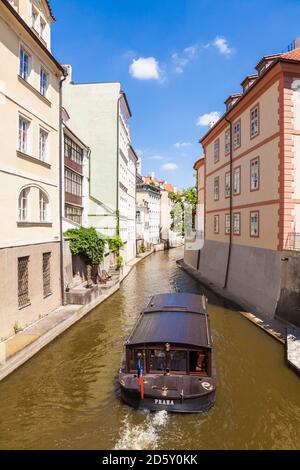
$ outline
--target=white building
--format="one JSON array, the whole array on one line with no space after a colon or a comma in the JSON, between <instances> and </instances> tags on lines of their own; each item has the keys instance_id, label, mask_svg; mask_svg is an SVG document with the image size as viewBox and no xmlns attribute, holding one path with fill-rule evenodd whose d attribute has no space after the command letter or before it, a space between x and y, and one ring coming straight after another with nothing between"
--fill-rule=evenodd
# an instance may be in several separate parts
<instances>
[{"instance_id":1,"label":"white building","mask_svg":"<svg viewBox=\"0 0 300 470\"><path fill-rule=\"evenodd\" d=\"M93 226L101 233L105 235L116 235L119 226L121 239L126 244L122 253L125 263L135 257L136 250L135 235L135 195L136 157L131 147L131 139L129 123L131 113L126 96L122 90L120 82L76 84L72 82L72 72L71 67L67 66L69 74L64 86L64 104L70 115L70 126L76 135L80 135L84 142L88 142L91 151L90 166L89 225Z\"/></svg>"},{"instance_id":2,"label":"white building","mask_svg":"<svg viewBox=\"0 0 300 470\"><path fill-rule=\"evenodd\" d=\"M137 185L137 202L138 210L140 213L144 212L143 219L143 224L139 229L146 229L143 237L149 237L149 243L154 245L160 243L160 202L161 196L159 188L153 185L146 183L141 184ZM147 221L148 216L149 217L149 232L147 235L147 227L148 229ZM148 215L146 213L146 208L148 211ZM140 209L144 208L143 211Z\"/></svg>"}]
</instances>

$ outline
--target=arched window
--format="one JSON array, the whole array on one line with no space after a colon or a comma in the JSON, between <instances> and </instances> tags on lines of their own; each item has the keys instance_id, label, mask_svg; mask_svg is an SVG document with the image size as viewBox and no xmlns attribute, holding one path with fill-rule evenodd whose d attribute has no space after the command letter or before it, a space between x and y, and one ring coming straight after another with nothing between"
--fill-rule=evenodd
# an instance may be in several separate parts
<instances>
[{"instance_id":1,"label":"arched window","mask_svg":"<svg viewBox=\"0 0 300 470\"><path fill-rule=\"evenodd\" d=\"M26 221L28 217L28 197L30 189L28 188L26 188L22 190L19 197L19 202L18 206L19 212L19 221Z\"/></svg>"},{"instance_id":2,"label":"arched window","mask_svg":"<svg viewBox=\"0 0 300 470\"><path fill-rule=\"evenodd\" d=\"M40 222L47 222L49 214L48 215L49 209L49 201L47 196L44 192L40 190L39 194L39 198L40 216Z\"/></svg>"}]
</instances>

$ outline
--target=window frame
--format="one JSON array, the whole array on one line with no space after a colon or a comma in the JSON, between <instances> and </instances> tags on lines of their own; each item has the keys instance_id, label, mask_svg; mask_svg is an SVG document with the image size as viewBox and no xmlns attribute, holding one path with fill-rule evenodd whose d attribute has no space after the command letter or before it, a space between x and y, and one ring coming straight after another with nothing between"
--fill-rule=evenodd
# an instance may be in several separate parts
<instances>
[{"instance_id":1,"label":"window frame","mask_svg":"<svg viewBox=\"0 0 300 470\"><path fill-rule=\"evenodd\" d=\"M30 155L30 150L31 150L30 146L29 133L31 122L30 120L21 114L19 114L18 117L18 151L26 155ZM24 124L25 122L26 129L21 129L21 122L22 120ZM26 139L25 142L25 146L24 143L24 134ZM21 137L21 133L22 131L22 135Z\"/></svg>"},{"instance_id":2,"label":"window frame","mask_svg":"<svg viewBox=\"0 0 300 470\"><path fill-rule=\"evenodd\" d=\"M233 125L233 150L236 150L240 148L242 144L241 137L241 119L238 119ZM235 143L235 138L236 134L235 132L235 128L238 124L239 126L239 143L237 146Z\"/></svg>"},{"instance_id":3,"label":"window frame","mask_svg":"<svg viewBox=\"0 0 300 470\"><path fill-rule=\"evenodd\" d=\"M230 171L226 172L225 173L225 199L228 199L230 197L231 187L231 175ZM229 193L227 196L227 177L229 174Z\"/></svg>"},{"instance_id":4,"label":"window frame","mask_svg":"<svg viewBox=\"0 0 300 470\"><path fill-rule=\"evenodd\" d=\"M250 211L249 216L249 229L250 233L249 233L251 238L259 238L260 234L260 211L258 210L254 210L256 211ZM257 214L257 234L252 234L252 222L251 217L252 219L252 214Z\"/></svg>"},{"instance_id":5,"label":"window frame","mask_svg":"<svg viewBox=\"0 0 300 470\"><path fill-rule=\"evenodd\" d=\"M26 222L30 219L28 218L29 214L29 204L28 206L30 188L26 187L27 188L23 188L19 194L18 201L18 222ZM22 215L25 214L25 216ZM24 203L25 200L25 205Z\"/></svg>"},{"instance_id":6,"label":"window frame","mask_svg":"<svg viewBox=\"0 0 300 470\"><path fill-rule=\"evenodd\" d=\"M43 65L41 65L40 70L40 88L39 90L41 95L45 98L47 98L48 94L49 84L49 73ZM42 76L46 77L46 86L44 91L43 86L44 85L45 85L42 80Z\"/></svg>"},{"instance_id":7,"label":"window frame","mask_svg":"<svg viewBox=\"0 0 300 470\"><path fill-rule=\"evenodd\" d=\"M219 234L219 223L220 221L219 214L215 214L213 217L213 233L215 234ZM214 222L218 221L217 222L217 223Z\"/></svg>"},{"instance_id":8,"label":"window frame","mask_svg":"<svg viewBox=\"0 0 300 470\"><path fill-rule=\"evenodd\" d=\"M225 213L225 235L230 235L231 231L231 226L230 213ZM227 220L229 220L229 222L227 225Z\"/></svg>"},{"instance_id":9,"label":"window frame","mask_svg":"<svg viewBox=\"0 0 300 470\"><path fill-rule=\"evenodd\" d=\"M258 156L250 160L250 192L254 192L259 190L260 188L260 157ZM252 188L252 162L256 162L254 161L258 161L258 173L257 184L257 188Z\"/></svg>"},{"instance_id":10,"label":"window frame","mask_svg":"<svg viewBox=\"0 0 300 470\"><path fill-rule=\"evenodd\" d=\"M19 310L20 310L29 306L30 305L29 288L29 270L30 256L23 256L17 258L18 266L17 272L18 286L18 306ZM22 275L25 276L25 281L21 279L20 275L21 267L21 263L24 262L25 264L25 269L22 269ZM24 297L24 299L21 298Z\"/></svg>"},{"instance_id":11,"label":"window frame","mask_svg":"<svg viewBox=\"0 0 300 470\"><path fill-rule=\"evenodd\" d=\"M241 234L241 212L239 211L235 211L237 212L233 212L232 221L232 232L234 236L240 236ZM235 216L238 216L239 224L239 228L238 232L235 232Z\"/></svg>"},{"instance_id":12,"label":"window frame","mask_svg":"<svg viewBox=\"0 0 300 470\"><path fill-rule=\"evenodd\" d=\"M28 83L29 83L29 81L31 73L31 55L26 47L23 46L23 44L20 44L19 53L19 75L22 79ZM24 64L24 61L22 59L22 53L26 55L28 59L27 66L27 73L26 77L24 73L24 67L22 67L22 64Z\"/></svg>"},{"instance_id":13,"label":"window frame","mask_svg":"<svg viewBox=\"0 0 300 470\"><path fill-rule=\"evenodd\" d=\"M214 201L219 201L220 197L220 178L219 176L214 178ZM216 198L216 182L218 182L217 186L218 188L218 194Z\"/></svg>"},{"instance_id":14,"label":"window frame","mask_svg":"<svg viewBox=\"0 0 300 470\"><path fill-rule=\"evenodd\" d=\"M241 193L241 164L233 169L233 195L235 196L239 196ZM238 170L239 178L239 188L238 192L235 192L235 176L237 172Z\"/></svg>"},{"instance_id":15,"label":"window frame","mask_svg":"<svg viewBox=\"0 0 300 470\"><path fill-rule=\"evenodd\" d=\"M213 145L214 153L214 162L215 164L219 162L220 158L220 138L218 138L214 141Z\"/></svg>"},{"instance_id":16,"label":"window frame","mask_svg":"<svg viewBox=\"0 0 300 470\"><path fill-rule=\"evenodd\" d=\"M250 140L251 140L257 137L260 133L260 107L258 102L257 104L253 106L250 110ZM257 132L254 134L252 134L252 114L257 108Z\"/></svg>"},{"instance_id":17,"label":"window frame","mask_svg":"<svg viewBox=\"0 0 300 470\"><path fill-rule=\"evenodd\" d=\"M48 148L48 144L49 132L43 128L41 126L39 129L39 160L46 163L48 162L48 153L49 155ZM45 137L44 146L44 158L42 158L42 154L41 149L42 149L41 142L41 137L44 133Z\"/></svg>"},{"instance_id":18,"label":"window frame","mask_svg":"<svg viewBox=\"0 0 300 470\"><path fill-rule=\"evenodd\" d=\"M231 139L231 135L230 128L228 128L225 132L225 157L229 156L230 154ZM229 142L227 142L227 137L229 134ZM226 148L227 150L227 145L229 145L229 148L227 152Z\"/></svg>"},{"instance_id":19,"label":"window frame","mask_svg":"<svg viewBox=\"0 0 300 470\"><path fill-rule=\"evenodd\" d=\"M50 216L49 211L49 198L47 194L42 190L40 188L39 193L39 222L43 224L45 224L49 223Z\"/></svg>"}]
</instances>

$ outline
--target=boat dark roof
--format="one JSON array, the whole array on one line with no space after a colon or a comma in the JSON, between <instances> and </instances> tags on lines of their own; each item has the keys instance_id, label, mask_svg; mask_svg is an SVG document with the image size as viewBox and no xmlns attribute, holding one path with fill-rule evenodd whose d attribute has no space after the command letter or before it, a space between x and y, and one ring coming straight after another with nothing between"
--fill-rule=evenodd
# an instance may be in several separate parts
<instances>
[{"instance_id":1,"label":"boat dark roof","mask_svg":"<svg viewBox=\"0 0 300 470\"><path fill-rule=\"evenodd\" d=\"M189 294L178 293L174 294L162 294L153 297L148 306L143 312L126 344L129 345L138 345L154 343L165 343L185 345L191 347L202 347L211 348L211 342L210 331L204 296Z\"/></svg>"}]
</instances>

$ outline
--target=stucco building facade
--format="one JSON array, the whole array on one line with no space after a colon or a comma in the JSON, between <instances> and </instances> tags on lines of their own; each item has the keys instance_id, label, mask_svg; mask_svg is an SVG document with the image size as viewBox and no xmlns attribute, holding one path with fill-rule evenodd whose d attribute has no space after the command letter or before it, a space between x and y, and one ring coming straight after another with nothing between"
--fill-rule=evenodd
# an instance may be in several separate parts
<instances>
[{"instance_id":1,"label":"stucco building facade","mask_svg":"<svg viewBox=\"0 0 300 470\"><path fill-rule=\"evenodd\" d=\"M80 135L84 142L88 142L91 151L90 164L89 226L94 226L103 235L115 235L119 219L120 234L125 247L122 253L125 262L135 257L135 189L136 159L131 148L131 138L129 122L131 114L125 93L122 91L120 82L76 84L72 82L72 68L68 65L68 79L64 84L63 103L70 116L69 124L75 134Z\"/></svg>"},{"instance_id":2,"label":"stucco building facade","mask_svg":"<svg viewBox=\"0 0 300 470\"><path fill-rule=\"evenodd\" d=\"M63 75L63 69L50 53L51 26L54 19L47 1L13 0L9 2L4 0L0 4L0 55L1 59L0 116L1 125L0 132L0 211L1 217L0 246L0 270L2 274L0 288L1 303L0 310L0 338L4 339L49 313L61 304L60 261L60 178L59 148L60 134L60 85Z\"/></svg>"},{"instance_id":3,"label":"stucco building facade","mask_svg":"<svg viewBox=\"0 0 300 470\"><path fill-rule=\"evenodd\" d=\"M199 270L204 277L235 295L249 308L286 319L295 325L300 323L298 310L300 303L299 258L296 252L300 225L300 47L286 53L263 57L256 66L256 74L246 77L242 84L242 92L231 96L225 101L226 112L201 140L205 155L194 164L198 174L198 201L204 205L205 223L205 243L200 253L190 250L185 252L185 261Z\"/></svg>"}]
</instances>

